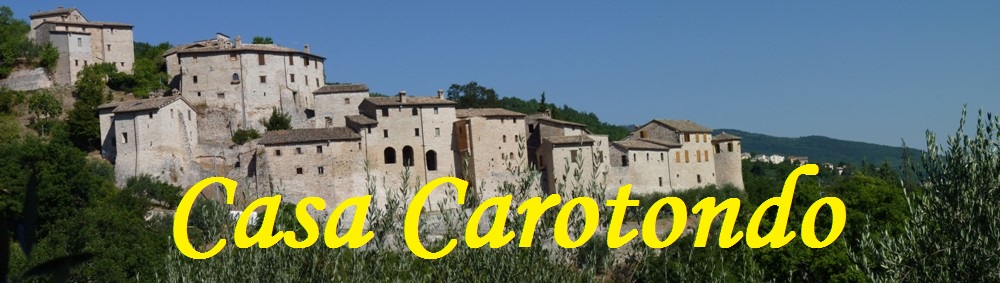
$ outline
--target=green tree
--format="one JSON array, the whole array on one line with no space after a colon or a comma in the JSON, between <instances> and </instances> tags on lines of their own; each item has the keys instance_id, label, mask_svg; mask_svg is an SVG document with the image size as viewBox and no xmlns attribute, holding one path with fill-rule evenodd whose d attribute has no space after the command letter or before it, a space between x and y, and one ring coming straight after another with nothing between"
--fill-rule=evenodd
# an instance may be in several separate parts
<instances>
[{"instance_id":1,"label":"green tree","mask_svg":"<svg viewBox=\"0 0 1000 283\"><path fill-rule=\"evenodd\" d=\"M105 78L109 72L115 72L114 67L107 64L96 64L85 67L79 72L77 81L75 84L74 95L77 99L72 110L68 111L68 116L66 120L69 137L73 144L79 148L86 151L93 150L99 148L99 135L100 127L99 120L97 116L97 107L104 102L108 95Z\"/></svg>"},{"instance_id":2,"label":"green tree","mask_svg":"<svg viewBox=\"0 0 1000 283\"><path fill-rule=\"evenodd\" d=\"M291 129L291 118L288 114L281 111L276 108L272 108L272 113L270 117L266 119L261 118L260 123L265 126L266 130L269 131L284 130Z\"/></svg>"},{"instance_id":3,"label":"green tree","mask_svg":"<svg viewBox=\"0 0 1000 283\"><path fill-rule=\"evenodd\" d=\"M33 94L29 100L29 109L31 113L43 118L56 117L62 113L62 103L49 93L45 92L41 92Z\"/></svg>"},{"instance_id":4,"label":"green tree","mask_svg":"<svg viewBox=\"0 0 1000 283\"><path fill-rule=\"evenodd\" d=\"M252 38L252 43L255 44L274 44L272 37L255 36Z\"/></svg>"},{"instance_id":5,"label":"green tree","mask_svg":"<svg viewBox=\"0 0 1000 283\"><path fill-rule=\"evenodd\" d=\"M970 136L965 132L966 112L963 108L960 126L954 135L947 138L947 147L938 144L936 135L927 131L927 151L922 157L922 176L926 189L913 191L907 194L912 219L904 224L903 233L896 235L881 232L884 227L872 226L869 233L879 233L881 237L867 237L862 243L862 249L852 255L872 281L941 282L955 281L974 282L1000 282L1000 249L996 248L1000 239L1000 209L996 208L1000 200L1000 122L1000 117L980 112L974 135Z\"/></svg>"}]
</instances>

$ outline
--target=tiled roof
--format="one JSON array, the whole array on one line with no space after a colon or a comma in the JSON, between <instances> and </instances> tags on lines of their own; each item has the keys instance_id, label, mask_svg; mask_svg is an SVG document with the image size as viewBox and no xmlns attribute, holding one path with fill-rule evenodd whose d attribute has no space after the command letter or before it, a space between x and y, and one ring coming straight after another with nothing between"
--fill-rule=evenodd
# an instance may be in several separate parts
<instances>
[{"instance_id":1,"label":"tiled roof","mask_svg":"<svg viewBox=\"0 0 1000 283\"><path fill-rule=\"evenodd\" d=\"M406 102L401 102L399 96L383 97L370 97L365 99L363 103L370 103L379 106L393 106L416 105L453 105L458 104L452 101L435 97L409 96L405 98Z\"/></svg>"},{"instance_id":2,"label":"tiled roof","mask_svg":"<svg viewBox=\"0 0 1000 283\"><path fill-rule=\"evenodd\" d=\"M120 105L121 104L131 102L133 101L113 101L115 102L111 102L99 105L97 109L99 110L102 109L113 109Z\"/></svg>"},{"instance_id":3,"label":"tiled roof","mask_svg":"<svg viewBox=\"0 0 1000 283\"><path fill-rule=\"evenodd\" d=\"M215 45L209 46L195 46L198 45L205 45L201 42L183 45L183 47L170 49L164 53L164 56L175 53L179 54L194 53L222 53L231 52L254 51L277 53L293 53L322 59L326 59L324 57L286 47L273 44L254 44L244 43L239 47L223 48Z\"/></svg>"},{"instance_id":4,"label":"tiled roof","mask_svg":"<svg viewBox=\"0 0 1000 283\"><path fill-rule=\"evenodd\" d=\"M368 92L369 90L368 86L364 84L342 84L338 85L324 85L312 93L317 94L326 94L345 93Z\"/></svg>"},{"instance_id":5,"label":"tiled roof","mask_svg":"<svg viewBox=\"0 0 1000 283\"><path fill-rule=\"evenodd\" d=\"M706 132L711 132L711 129L705 127L693 122L689 120L672 120L658 119L653 121L655 121L666 126L681 132L699 132L697 133Z\"/></svg>"},{"instance_id":6,"label":"tiled roof","mask_svg":"<svg viewBox=\"0 0 1000 283\"><path fill-rule=\"evenodd\" d=\"M118 103L117 107L113 111L113 113L121 113L141 111L158 109L170 104L178 100L184 100L179 96L170 96L166 97L138 100Z\"/></svg>"},{"instance_id":7,"label":"tiled roof","mask_svg":"<svg viewBox=\"0 0 1000 283\"><path fill-rule=\"evenodd\" d=\"M715 135L712 138L713 141L724 141L737 140L741 140L741 137L730 134L723 132L721 134Z\"/></svg>"},{"instance_id":8,"label":"tiled roof","mask_svg":"<svg viewBox=\"0 0 1000 283\"><path fill-rule=\"evenodd\" d=\"M585 135L577 135L575 136L555 136L543 138L543 141L550 143L554 145L560 145L583 144L596 142L589 137Z\"/></svg>"},{"instance_id":9,"label":"tiled roof","mask_svg":"<svg viewBox=\"0 0 1000 283\"><path fill-rule=\"evenodd\" d=\"M668 147L681 147L682 145L678 142L669 141L665 140L653 139L638 139L645 142L647 142L652 143Z\"/></svg>"},{"instance_id":10,"label":"tiled roof","mask_svg":"<svg viewBox=\"0 0 1000 283\"><path fill-rule=\"evenodd\" d=\"M96 27L123 27L132 28L134 25L124 23L112 22L70 22L54 21L46 20L41 24L49 24L58 25L73 26Z\"/></svg>"},{"instance_id":11,"label":"tiled roof","mask_svg":"<svg viewBox=\"0 0 1000 283\"><path fill-rule=\"evenodd\" d=\"M632 150L655 150L664 151L669 150L669 147L656 143L644 140L622 140L624 141L613 142L613 144L617 145L624 148Z\"/></svg>"},{"instance_id":12,"label":"tiled roof","mask_svg":"<svg viewBox=\"0 0 1000 283\"><path fill-rule=\"evenodd\" d=\"M60 7L59 8L51 10L37 12L30 15L29 18L34 18L47 16L54 15L65 14L77 10L77 9L72 7L68 8L64 8Z\"/></svg>"},{"instance_id":13,"label":"tiled roof","mask_svg":"<svg viewBox=\"0 0 1000 283\"><path fill-rule=\"evenodd\" d=\"M375 120L363 115L350 115L346 117L348 123L352 123L356 125L366 126L371 125L375 125L379 123Z\"/></svg>"},{"instance_id":14,"label":"tiled roof","mask_svg":"<svg viewBox=\"0 0 1000 283\"><path fill-rule=\"evenodd\" d=\"M297 129L270 131L264 133L259 143L263 145L272 145L294 143L300 143L320 141L360 140L361 136L350 129L345 127L336 127L334 128L321 128Z\"/></svg>"},{"instance_id":15,"label":"tiled roof","mask_svg":"<svg viewBox=\"0 0 1000 283\"><path fill-rule=\"evenodd\" d=\"M481 117L523 117L527 115L517 112L499 108L471 108L469 109L456 109L456 114L457 118L464 118L476 116Z\"/></svg>"},{"instance_id":16,"label":"tiled roof","mask_svg":"<svg viewBox=\"0 0 1000 283\"><path fill-rule=\"evenodd\" d=\"M556 124L567 126L572 126L585 127L587 126L583 124L566 121L551 118L548 116L544 114L531 114L533 115L528 115L527 119L532 119L540 121L544 121Z\"/></svg>"}]
</instances>

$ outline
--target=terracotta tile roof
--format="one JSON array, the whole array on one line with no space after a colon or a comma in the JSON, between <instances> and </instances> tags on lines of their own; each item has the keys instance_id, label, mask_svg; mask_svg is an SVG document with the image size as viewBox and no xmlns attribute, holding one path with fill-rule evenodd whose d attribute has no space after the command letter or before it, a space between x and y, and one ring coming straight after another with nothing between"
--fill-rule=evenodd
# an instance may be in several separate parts
<instances>
[{"instance_id":1,"label":"terracotta tile roof","mask_svg":"<svg viewBox=\"0 0 1000 283\"><path fill-rule=\"evenodd\" d=\"M106 27L119 27L132 28L134 25L124 23L112 22L71 22L55 21L45 20L39 26L47 24L67 26L99 27L97 28ZM49 32L56 32L53 30Z\"/></svg>"},{"instance_id":2,"label":"terracotta tile roof","mask_svg":"<svg viewBox=\"0 0 1000 283\"><path fill-rule=\"evenodd\" d=\"M289 53L303 55L322 59L326 58L315 54L305 52L286 47L273 44L256 44L244 43L239 47L224 48L216 45L210 45L206 46L207 42L203 41L184 45L173 48L164 53L163 57L175 53L179 54L198 53L222 53L237 52L252 51L274 53Z\"/></svg>"},{"instance_id":3,"label":"terracotta tile roof","mask_svg":"<svg viewBox=\"0 0 1000 283\"><path fill-rule=\"evenodd\" d=\"M700 133L705 132L711 132L712 130L693 122L689 120L674 120L656 119L654 121L664 125L675 130L682 132L696 132Z\"/></svg>"},{"instance_id":4,"label":"terracotta tile roof","mask_svg":"<svg viewBox=\"0 0 1000 283\"><path fill-rule=\"evenodd\" d=\"M99 105L97 108L98 109L107 109L111 108L111 109L115 108L121 104L131 102L133 101L113 101L115 102L111 102Z\"/></svg>"},{"instance_id":5,"label":"terracotta tile roof","mask_svg":"<svg viewBox=\"0 0 1000 283\"><path fill-rule=\"evenodd\" d=\"M500 108L471 108L469 109L456 109L456 116L459 118L464 118L476 116L481 117L525 117L525 114L521 113Z\"/></svg>"},{"instance_id":6,"label":"terracotta tile roof","mask_svg":"<svg viewBox=\"0 0 1000 283\"><path fill-rule=\"evenodd\" d=\"M652 143L668 147L682 147L681 143L677 142L664 140L654 139L638 139L645 142L647 142Z\"/></svg>"},{"instance_id":7,"label":"terracotta tile roof","mask_svg":"<svg viewBox=\"0 0 1000 283\"><path fill-rule=\"evenodd\" d=\"M73 11L78 11L78 9L73 7L68 8L64 8L60 7L59 8L51 10L37 12L30 15L29 18L33 19L35 18L48 16L53 15L67 14Z\"/></svg>"},{"instance_id":8,"label":"terracotta tile roof","mask_svg":"<svg viewBox=\"0 0 1000 283\"><path fill-rule=\"evenodd\" d=\"M368 92L369 90L368 86L364 84L342 84L338 85L324 85L312 93L317 94L326 94L347 93Z\"/></svg>"},{"instance_id":9,"label":"terracotta tile roof","mask_svg":"<svg viewBox=\"0 0 1000 283\"><path fill-rule=\"evenodd\" d=\"M121 113L142 111L158 109L168 105L178 100L184 101L186 103L180 96L169 96L167 97L146 99L124 102L119 102L117 106L113 111L113 113ZM101 106L108 105L106 104Z\"/></svg>"},{"instance_id":10,"label":"terracotta tile roof","mask_svg":"<svg viewBox=\"0 0 1000 283\"><path fill-rule=\"evenodd\" d=\"M452 101L435 97L411 96L407 96L405 103L400 101L400 97L398 96L384 97L370 97L365 99L362 103L369 103L378 106L394 106L417 105L456 105L457 103Z\"/></svg>"},{"instance_id":11,"label":"terracotta tile roof","mask_svg":"<svg viewBox=\"0 0 1000 283\"><path fill-rule=\"evenodd\" d=\"M670 147L660 144L644 140L622 140L624 141L613 142L614 145L627 149L634 150L649 150L666 151L670 149Z\"/></svg>"},{"instance_id":12,"label":"terracotta tile roof","mask_svg":"<svg viewBox=\"0 0 1000 283\"><path fill-rule=\"evenodd\" d=\"M322 128L296 129L272 131L265 132L259 142L259 144L266 145L273 145L295 143L300 143L326 141L358 140L362 137L351 129L344 127L337 127L333 128Z\"/></svg>"},{"instance_id":13,"label":"terracotta tile roof","mask_svg":"<svg viewBox=\"0 0 1000 283\"><path fill-rule=\"evenodd\" d=\"M539 121L543 121L560 125L571 126L586 127L586 125L578 123L561 120L551 118L547 115L543 114L532 114L528 115L526 119L531 119Z\"/></svg>"},{"instance_id":14,"label":"terracotta tile roof","mask_svg":"<svg viewBox=\"0 0 1000 283\"><path fill-rule=\"evenodd\" d=\"M554 145L559 145L586 144L596 142L589 137L585 135L577 135L575 136L555 136L543 138L543 142L550 143Z\"/></svg>"},{"instance_id":15,"label":"terracotta tile roof","mask_svg":"<svg viewBox=\"0 0 1000 283\"><path fill-rule=\"evenodd\" d=\"M366 116L362 115L348 115L347 117L346 115L347 122L356 125L364 126L373 125L377 125L378 123L377 121Z\"/></svg>"},{"instance_id":16,"label":"terracotta tile roof","mask_svg":"<svg viewBox=\"0 0 1000 283\"><path fill-rule=\"evenodd\" d=\"M727 132L722 132L721 134L715 135L711 138L713 142L718 141L720 141L741 140L741 137L726 133Z\"/></svg>"}]
</instances>

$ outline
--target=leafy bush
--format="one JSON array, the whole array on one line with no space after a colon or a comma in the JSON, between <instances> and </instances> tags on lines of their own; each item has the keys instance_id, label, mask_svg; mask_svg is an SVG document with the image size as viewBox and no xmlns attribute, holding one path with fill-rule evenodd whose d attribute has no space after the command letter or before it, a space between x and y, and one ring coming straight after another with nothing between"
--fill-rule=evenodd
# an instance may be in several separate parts
<instances>
[{"instance_id":1,"label":"leafy bush","mask_svg":"<svg viewBox=\"0 0 1000 283\"><path fill-rule=\"evenodd\" d=\"M259 132L255 129L239 129L233 133L232 137L232 141L236 144L242 145L243 144L250 140L260 138Z\"/></svg>"},{"instance_id":2,"label":"leafy bush","mask_svg":"<svg viewBox=\"0 0 1000 283\"><path fill-rule=\"evenodd\" d=\"M272 114L266 119L262 118L259 122L266 128L266 131L270 131L283 130L291 129L291 118L288 114L281 111L276 108L272 108Z\"/></svg>"}]
</instances>

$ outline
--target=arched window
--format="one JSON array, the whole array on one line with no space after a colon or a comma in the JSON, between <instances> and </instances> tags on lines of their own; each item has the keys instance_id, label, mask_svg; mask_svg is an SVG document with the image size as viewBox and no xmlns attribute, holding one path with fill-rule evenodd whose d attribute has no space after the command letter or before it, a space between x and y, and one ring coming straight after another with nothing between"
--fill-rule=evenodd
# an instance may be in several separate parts
<instances>
[{"instance_id":1,"label":"arched window","mask_svg":"<svg viewBox=\"0 0 1000 283\"><path fill-rule=\"evenodd\" d=\"M396 153L393 147L386 147L384 151L384 158L385 164L395 164L396 162Z\"/></svg>"},{"instance_id":2,"label":"arched window","mask_svg":"<svg viewBox=\"0 0 1000 283\"><path fill-rule=\"evenodd\" d=\"M408 146L405 146L402 151L403 159L403 165L406 166L413 166L414 162L414 155L412 147Z\"/></svg>"},{"instance_id":3,"label":"arched window","mask_svg":"<svg viewBox=\"0 0 1000 283\"><path fill-rule=\"evenodd\" d=\"M241 83L240 82L240 77L238 73L233 73L232 76L232 83L235 84Z\"/></svg>"},{"instance_id":4,"label":"arched window","mask_svg":"<svg viewBox=\"0 0 1000 283\"><path fill-rule=\"evenodd\" d=\"M435 151L431 150L426 153L426 158L425 156L428 171L436 171L437 169L437 155Z\"/></svg>"},{"instance_id":5,"label":"arched window","mask_svg":"<svg viewBox=\"0 0 1000 283\"><path fill-rule=\"evenodd\" d=\"M629 161L627 155L623 155L622 154L621 159L622 166L630 166L628 165Z\"/></svg>"}]
</instances>

